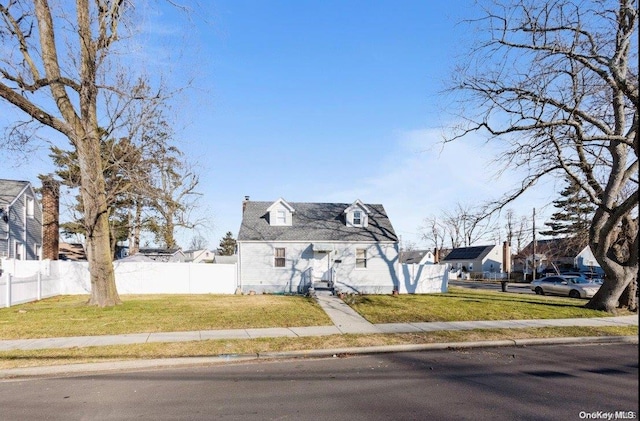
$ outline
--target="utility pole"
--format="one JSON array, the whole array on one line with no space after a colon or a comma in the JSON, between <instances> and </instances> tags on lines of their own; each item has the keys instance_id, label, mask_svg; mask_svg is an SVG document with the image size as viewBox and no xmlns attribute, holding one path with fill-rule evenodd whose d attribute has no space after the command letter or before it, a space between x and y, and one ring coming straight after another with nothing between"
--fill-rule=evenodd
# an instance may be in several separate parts
<instances>
[{"instance_id":1,"label":"utility pole","mask_svg":"<svg viewBox=\"0 0 640 421\"><path fill-rule=\"evenodd\" d=\"M536 245L536 229L535 224L536 220L535 215L535 208L533 208L533 215L532 228L533 232L532 233L533 255L533 259L532 266L533 266L532 273L532 281L536 279L537 270L536 259L537 248Z\"/></svg>"}]
</instances>

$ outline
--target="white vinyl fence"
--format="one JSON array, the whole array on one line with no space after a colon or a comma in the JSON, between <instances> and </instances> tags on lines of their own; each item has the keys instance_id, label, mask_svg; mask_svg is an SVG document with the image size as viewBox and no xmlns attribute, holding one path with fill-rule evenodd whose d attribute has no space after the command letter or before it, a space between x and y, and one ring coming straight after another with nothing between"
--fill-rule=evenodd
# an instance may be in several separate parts
<instances>
[{"instance_id":1,"label":"white vinyl fence","mask_svg":"<svg viewBox=\"0 0 640 421\"><path fill-rule=\"evenodd\" d=\"M233 294L237 287L237 272L235 264L167 263L155 262L132 262L120 263L116 261L114 265L117 291L122 294ZM52 261L48 260L38 261L20 261L12 259L4 259L0 262L3 273L0 279L0 308L58 295L90 294L90 281L87 262Z\"/></svg>"},{"instance_id":2,"label":"white vinyl fence","mask_svg":"<svg viewBox=\"0 0 640 421\"><path fill-rule=\"evenodd\" d=\"M444 293L448 291L449 268L449 264L426 264L422 265L412 264L400 264L398 272L399 284L399 294L405 294Z\"/></svg>"},{"instance_id":3,"label":"white vinyl fence","mask_svg":"<svg viewBox=\"0 0 640 421\"><path fill-rule=\"evenodd\" d=\"M123 263L115 261L114 265L117 291L121 294L235 294L238 285L236 264L169 263L155 262L129 262ZM11 259L1 259L0 264L3 273L0 279L0 308L37 300L58 295L90 294L90 280L87 262L51 261L22 261ZM442 293L447 292L449 275L448 265L401 265L396 266L397 273L398 293L403 294Z\"/></svg>"}]
</instances>

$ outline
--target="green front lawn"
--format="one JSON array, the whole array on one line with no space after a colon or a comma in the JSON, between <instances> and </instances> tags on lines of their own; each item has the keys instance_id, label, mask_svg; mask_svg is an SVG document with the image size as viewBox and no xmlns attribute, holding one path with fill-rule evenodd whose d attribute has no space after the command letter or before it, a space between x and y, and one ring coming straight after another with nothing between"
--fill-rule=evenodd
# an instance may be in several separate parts
<instances>
[{"instance_id":1,"label":"green front lawn","mask_svg":"<svg viewBox=\"0 0 640 421\"><path fill-rule=\"evenodd\" d=\"M585 300L556 297L474 290L451 286L448 293L417 295L377 295L349 296L345 300L351 307L372 323L432 322L445 321L495 320L604 317L611 315L606 312L584 309Z\"/></svg>"},{"instance_id":2,"label":"green front lawn","mask_svg":"<svg viewBox=\"0 0 640 421\"><path fill-rule=\"evenodd\" d=\"M332 325L331 321L313 299L297 296L255 295L124 295L122 305L103 309L86 305L88 296L61 296L7 308L0 309L0 339L16 339L159 332L252 328L311 326Z\"/></svg>"}]
</instances>

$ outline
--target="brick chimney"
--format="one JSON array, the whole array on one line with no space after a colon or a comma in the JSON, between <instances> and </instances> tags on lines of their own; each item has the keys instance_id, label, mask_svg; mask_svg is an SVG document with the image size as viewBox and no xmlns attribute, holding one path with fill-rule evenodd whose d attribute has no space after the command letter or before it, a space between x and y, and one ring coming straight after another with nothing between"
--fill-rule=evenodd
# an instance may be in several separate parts
<instances>
[{"instance_id":1,"label":"brick chimney","mask_svg":"<svg viewBox=\"0 0 640 421\"><path fill-rule=\"evenodd\" d=\"M439 263L440 259L440 250L436 247L434 247L434 253L433 251L434 257L434 263Z\"/></svg>"},{"instance_id":2,"label":"brick chimney","mask_svg":"<svg viewBox=\"0 0 640 421\"><path fill-rule=\"evenodd\" d=\"M244 200L242 204L242 209L243 215L246 208L247 204L250 199L250 195L249 197L248 195L244 197Z\"/></svg>"},{"instance_id":3,"label":"brick chimney","mask_svg":"<svg viewBox=\"0 0 640 421\"><path fill-rule=\"evenodd\" d=\"M42 196L42 203L43 243L42 247L43 259L58 260L59 254L59 182L55 181L51 175L39 176L43 186L41 190Z\"/></svg>"}]
</instances>

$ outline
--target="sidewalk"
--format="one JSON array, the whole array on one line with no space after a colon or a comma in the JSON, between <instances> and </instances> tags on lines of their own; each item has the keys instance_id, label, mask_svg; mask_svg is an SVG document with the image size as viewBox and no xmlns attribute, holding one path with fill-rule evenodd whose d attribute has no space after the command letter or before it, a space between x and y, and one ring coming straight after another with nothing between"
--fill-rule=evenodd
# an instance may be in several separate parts
<instances>
[{"instance_id":1,"label":"sidewalk","mask_svg":"<svg viewBox=\"0 0 640 421\"><path fill-rule=\"evenodd\" d=\"M269 337L291 337L322 336L344 334L376 334L429 332L449 330L498 329L508 328L513 329L524 328L586 326L638 326L638 316L629 316L594 318L547 319L489 321L426 322L406 323L372 324L363 318L337 297L320 295L316 297L319 304L328 315L334 324L333 326L323 326L276 328L218 330L175 332L147 333L95 336L10 340L0 340L0 351L45 349L137 344L160 342L179 342L226 339L251 339Z\"/></svg>"}]
</instances>

